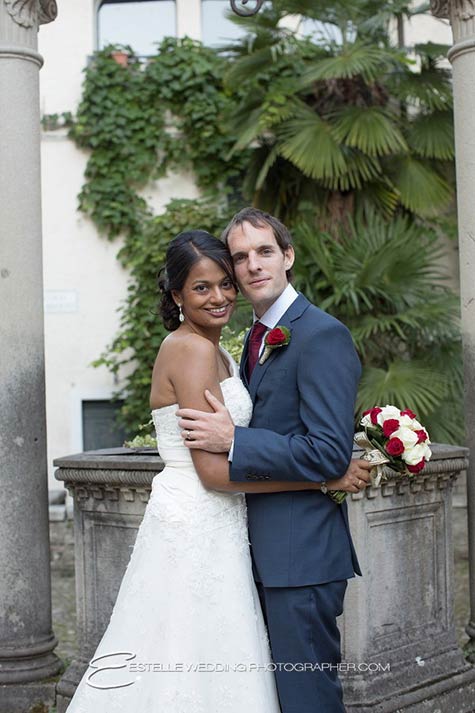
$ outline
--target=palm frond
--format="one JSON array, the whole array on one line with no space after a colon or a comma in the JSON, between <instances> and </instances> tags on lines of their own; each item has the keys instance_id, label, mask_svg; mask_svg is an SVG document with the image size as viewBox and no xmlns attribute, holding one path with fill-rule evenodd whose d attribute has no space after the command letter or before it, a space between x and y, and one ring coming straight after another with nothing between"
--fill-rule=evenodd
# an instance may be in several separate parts
<instances>
[{"instance_id":1,"label":"palm frond","mask_svg":"<svg viewBox=\"0 0 475 713\"><path fill-rule=\"evenodd\" d=\"M269 171L276 161L279 154L278 149L276 145L274 145L269 152L261 167L256 179L255 186L257 190L261 189L268 175Z\"/></svg>"},{"instance_id":2,"label":"palm frond","mask_svg":"<svg viewBox=\"0 0 475 713\"><path fill-rule=\"evenodd\" d=\"M238 139L231 149L227 157L229 160L236 151L240 151L248 147L258 136L261 132L260 120L262 115L262 106L260 103L257 107L248 112L237 112L232 118L232 127L235 129L233 133L238 135ZM228 127L231 128L231 121L228 121Z\"/></svg>"},{"instance_id":3,"label":"palm frond","mask_svg":"<svg viewBox=\"0 0 475 713\"><path fill-rule=\"evenodd\" d=\"M430 42L425 43L419 43L414 46L414 49L417 54L422 55L431 59L432 60L437 60L446 59L450 46L445 44Z\"/></svg>"},{"instance_id":4,"label":"palm frond","mask_svg":"<svg viewBox=\"0 0 475 713\"><path fill-rule=\"evenodd\" d=\"M451 110L444 111L435 111L429 114L421 114L409 124L408 131L408 142L417 154L425 158L445 160L449 160L453 159L455 155L454 136L453 115Z\"/></svg>"},{"instance_id":5,"label":"palm frond","mask_svg":"<svg viewBox=\"0 0 475 713\"><path fill-rule=\"evenodd\" d=\"M385 369L366 366L363 370L356 403L356 408L358 412L377 404L392 404L401 409L408 408L416 412L421 419L436 409L446 395L447 391L447 381L444 375L429 368L423 363L419 363L414 360L410 362L395 359Z\"/></svg>"},{"instance_id":6,"label":"palm frond","mask_svg":"<svg viewBox=\"0 0 475 713\"><path fill-rule=\"evenodd\" d=\"M387 220L393 217L399 203L399 196L385 176L382 176L380 180L370 181L366 183L359 191L356 197L356 207L365 211L373 211L375 210Z\"/></svg>"},{"instance_id":7,"label":"palm frond","mask_svg":"<svg viewBox=\"0 0 475 713\"><path fill-rule=\"evenodd\" d=\"M372 83L393 65L397 63L397 56L395 52L378 46L356 42L344 46L333 56L316 61L302 76L299 82L299 88L305 88L317 81L340 79L349 79L360 75L368 83Z\"/></svg>"},{"instance_id":8,"label":"palm frond","mask_svg":"<svg viewBox=\"0 0 475 713\"><path fill-rule=\"evenodd\" d=\"M373 156L384 155L395 152L406 151L408 147L400 130L385 110L376 106L370 107L350 106L332 117L335 137L346 145L360 149L363 153Z\"/></svg>"},{"instance_id":9,"label":"palm frond","mask_svg":"<svg viewBox=\"0 0 475 713\"><path fill-rule=\"evenodd\" d=\"M328 178L324 183L333 190L342 191L348 191L356 189L361 190L365 183L373 181L381 176L381 165L377 157L367 156L357 149L342 146L342 152L345 158L346 166L346 171L340 175L336 175ZM314 159L318 160L317 155Z\"/></svg>"},{"instance_id":10,"label":"palm frond","mask_svg":"<svg viewBox=\"0 0 475 713\"><path fill-rule=\"evenodd\" d=\"M453 102L453 97L450 73L446 70L434 67L428 68L423 67L420 72L408 71L395 73L389 83L391 90L395 97L407 104L412 104L419 109L423 108L429 111L444 110L451 107Z\"/></svg>"},{"instance_id":11,"label":"palm frond","mask_svg":"<svg viewBox=\"0 0 475 713\"><path fill-rule=\"evenodd\" d=\"M294 270L300 275L300 264L309 284L310 294L316 302L333 313L344 314L346 318L355 315L393 315L400 311L404 312L418 305L436 305L428 309L436 310L440 302L440 313L445 309L448 315L447 319L440 316L441 328L447 329L447 320L457 322L457 299L444 287L445 275L441 266L444 262L444 252L435 233L424 226L415 224L400 216L390 222L385 221L375 213L368 212L364 217L360 216L355 220L349 219L346 227L340 231L338 239L326 233L317 232L305 223L298 224L294 231L299 260ZM436 313L431 324L440 319Z\"/></svg>"},{"instance_id":12,"label":"palm frond","mask_svg":"<svg viewBox=\"0 0 475 713\"><path fill-rule=\"evenodd\" d=\"M453 328L455 321L455 305L452 305L445 295L439 295L436 299L424 302L419 302L413 306L405 309L400 309L393 314L367 314L358 319L351 331L357 346L360 350L364 351L365 342L381 334L394 333L404 342L409 340L413 341L422 337L424 330L431 333L434 328L445 334ZM431 334L425 336L430 340Z\"/></svg>"},{"instance_id":13,"label":"palm frond","mask_svg":"<svg viewBox=\"0 0 475 713\"><path fill-rule=\"evenodd\" d=\"M331 125L314 112L304 111L299 115L278 127L277 132L280 153L287 159L293 163L307 176L318 179L333 179L345 172L347 168L343 152L333 134Z\"/></svg>"},{"instance_id":14,"label":"palm frond","mask_svg":"<svg viewBox=\"0 0 475 713\"><path fill-rule=\"evenodd\" d=\"M230 65L225 75L224 80L225 86L230 90L242 83L267 70L268 66L274 61L274 56L271 49L273 45L265 45L264 47L250 51L251 48L242 56Z\"/></svg>"},{"instance_id":15,"label":"palm frond","mask_svg":"<svg viewBox=\"0 0 475 713\"><path fill-rule=\"evenodd\" d=\"M437 214L446 209L453 196L453 188L429 166L414 157L408 156L394 160L390 172L392 183L399 192L402 205L414 213L423 217L429 217Z\"/></svg>"}]
</instances>

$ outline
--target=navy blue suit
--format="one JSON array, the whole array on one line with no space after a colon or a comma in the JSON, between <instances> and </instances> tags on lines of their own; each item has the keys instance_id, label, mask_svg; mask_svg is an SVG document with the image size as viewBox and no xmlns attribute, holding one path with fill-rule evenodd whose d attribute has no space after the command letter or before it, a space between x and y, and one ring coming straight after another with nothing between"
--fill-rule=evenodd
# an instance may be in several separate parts
<instances>
[{"instance_id":1,"label":"navy blue suit","mask_svg":"<svg viewBox=\"0 0 475 713\"><path fill-rule=\"evenodd\" d=\"M319 491L302 491L247 495L249 530L254 572L268 626L273 657L276 663L318 664L312 672L276 671L277 684L283 713L339 713L344 711L341 688L334 665L341 660L339 634L335 619L342 611L347 579L361 572L350 534L346 501L341 506ZM310 303L300 294L278 323L291 330L290 344L274 349L263 365L257 364L248 383L246 373L248 352L246 343L241 362L241 377L248 388L254 404L250 428L236 427L230 478L236 482L268 480L321 482L343 476L351 460L354 428L354 408L361 367L348 329L340 322Z\"/></svg>"}]
</instances>

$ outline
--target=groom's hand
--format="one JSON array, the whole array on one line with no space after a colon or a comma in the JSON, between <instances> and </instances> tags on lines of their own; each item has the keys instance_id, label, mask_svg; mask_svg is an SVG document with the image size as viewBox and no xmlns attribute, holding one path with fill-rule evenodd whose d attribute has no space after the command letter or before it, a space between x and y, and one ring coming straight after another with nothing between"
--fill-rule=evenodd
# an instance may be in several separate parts
<instances>
[{"instance_id":1,"label":"groom's hand","mask_svg":"<svg viewBox=\"0 0 475 713\"><path fill-rule=\"evenodd\" d=\"M213 409L212 413L186 408L177 410L176 415L180 417L179 426L182 430L181 434L187 447L191 449L199 449L214 453L229 452L234 436L234 424L227 409L210 391L206 390L205 397Z\"/></svg>"},{"instance_id":2,"label":"groom's hand","mask_svg":"<svg viewBox=\"0 0 475 713\"><path fill-rule=\"evenodd\" d=\"M342 478L327 481L326 484L329 490L341 490L355 493L366 488L371 483L370 472L372 466L368 461L361 459L353 459L348 467L347 471Z\"/></svg>"}]
</instances>

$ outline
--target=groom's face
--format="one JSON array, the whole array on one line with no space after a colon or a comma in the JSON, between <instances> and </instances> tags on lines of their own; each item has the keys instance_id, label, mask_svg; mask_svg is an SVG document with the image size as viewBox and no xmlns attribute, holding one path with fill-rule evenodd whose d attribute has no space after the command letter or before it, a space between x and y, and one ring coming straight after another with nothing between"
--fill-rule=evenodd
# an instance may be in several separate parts
<instances>
[{"instance_id":1,"label":"groom's face","mask_svg":"<svg viewBox=\"0 0 475 713\"><path fill-rule=\"evenodd\" d=\"M294 261L294 252L292 246L283 252L276 240L271 226L254 227L251 223L245 222L240 226L236 226L228 236L228 247L232 256L236 278L240 289L245 298L250 301L257 316L261 317L283 292L288 283L286 272L292 265Z\"/></svg>"}]
</instances>

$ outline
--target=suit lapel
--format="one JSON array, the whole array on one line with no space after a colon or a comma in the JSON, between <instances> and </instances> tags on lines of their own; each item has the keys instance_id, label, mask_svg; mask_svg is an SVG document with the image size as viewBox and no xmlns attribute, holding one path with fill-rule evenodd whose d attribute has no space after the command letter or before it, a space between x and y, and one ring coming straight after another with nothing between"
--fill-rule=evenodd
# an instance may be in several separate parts
<instances>
[{"instance_id":1,"label":"suit lapel","mask_svg":"<svg viewBox=\"0 0 475 713\"><path fill-rule=\"evenodd\" d=\"M252 400L254 401L258 387L268 368L278 356L279 352L288 348L288 346L275 348L266 360L262 366L258 361L252 373L249 385L249 389ZM292 339L292 323L301 316L310 303L300 292L299 295L284 314L279 320L276 326L280 325L288 327L291 332L291 341Z\"/></svg>"},{"instance_id":2,"label":"suit lapel","mask_svg":"<svg viewBox=\"0 0 475 713\"><path fill-rule=\"evenodd\" d=\"M246 386L249 391L249 384L247 376L247 365L249 353L248 344L249 346L249 338L251 330L249 329L245 336L243 349L240 361L240 377Z\"/></svg>"}]
</instances>

